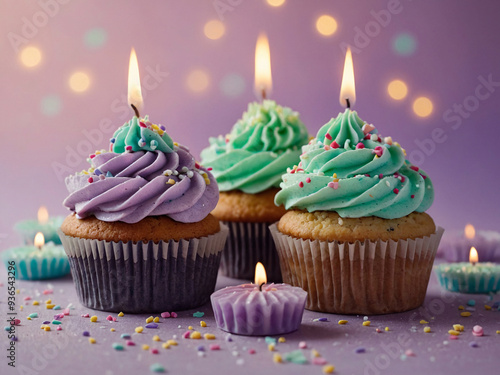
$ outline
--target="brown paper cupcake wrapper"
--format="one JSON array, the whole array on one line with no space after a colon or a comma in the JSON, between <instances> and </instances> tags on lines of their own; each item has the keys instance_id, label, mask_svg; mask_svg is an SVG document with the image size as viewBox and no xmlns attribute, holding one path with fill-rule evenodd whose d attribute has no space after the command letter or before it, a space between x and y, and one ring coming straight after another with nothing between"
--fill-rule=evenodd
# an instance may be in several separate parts
<instances>
[{"instance_id":1,"label":"brown paper cupcake wrapper","mask_svg":"<svg viewBox=\"0 0 500 375\"><path fill-rule=\"evenodd\" d=\"M59 231L62 242L69 259L73 278L80 301L84 305L93 309L114 312L142 313L170 311L190 309L205 304L214 290L221 255L228 232L227 226L221 225L221 230L217 233L209 236L187 240L154 243L150 241L146 243L120 242L111 242L67 236Z\"/></svg>"},{"instance_id":2,"label":"brown paper cupcake wrapper","mask_svg":"<svg viewBox=\"0 0 500 375\"><path fill-rule=\"evenodd\" d=\"M272 236L269 230L269 223L234 222L224 221L223 223L229 227L229 235L222 255L221 264L221 273L225 276L238 279L253 280L255 275L255 267L257 262L261 262L265 266L268 281L277 283L282 281L279 259L275 244Z\"/></svg>"},{"instance_id":3,"label":"brown paper cupcake wrapper","mask_svg":"<svg viewBox=\"0 0 500 375\"><path fill-rule=\"evenodd\" d=\"M444 230L439 227L434 234L422 238L394 241L369 241L349 243L304 240L282 234L277 228L277 224L272 224L270 229L275 241L280 259L284 282L301 287L308 292L306 308L310 310L342 314L382 314L400 312L416 308L423 303L433 263L439 243Z\"/></svg>"}]
</instances>

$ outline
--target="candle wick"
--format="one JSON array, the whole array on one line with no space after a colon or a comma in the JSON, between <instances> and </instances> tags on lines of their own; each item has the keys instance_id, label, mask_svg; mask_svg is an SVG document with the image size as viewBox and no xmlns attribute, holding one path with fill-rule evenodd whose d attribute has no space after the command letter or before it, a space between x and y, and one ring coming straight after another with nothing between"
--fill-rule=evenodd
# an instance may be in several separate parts
<instances>
[{"instance_id":1,"label":"candle wick","mask_svg":"<svg viewBox=\"0 0 500 375\"><path fill-rule=\"evenodd\" d=\"M259 291L263 291L262 290L263 285L265 285L265 283L261 283L259 286Z\"/></svg>"},{"instance_id":2,"label":"candle wick","mask_svg":"<svg viewBox=\"0 0 500 375\"><path fill-rule=\"evenodd\" d=\"M267 98L266 90L263 88L261 91L262 101L266 100Z\"/></svg>"},{"instance_id":3,"label":"candle wick","mask_svg":"<svg viewBox=\"0 0 500 375\"><path fill-rule=\"evenodd\" d=\"M347 108L350 109L350 103L349 98L347 98L345 99L347 104Z\"/></svg>"},{"instance_id":4,"label":"candle wick","mask_svg":"<svg viewBox=\"0 0 500 375\"><path fill-rule=\"evenodd\" d=\"M131 104L131 106L135 113L135 116L139 119L140 119L140 115L138 110L134 104Z\"/></svg>"}]
</instances>

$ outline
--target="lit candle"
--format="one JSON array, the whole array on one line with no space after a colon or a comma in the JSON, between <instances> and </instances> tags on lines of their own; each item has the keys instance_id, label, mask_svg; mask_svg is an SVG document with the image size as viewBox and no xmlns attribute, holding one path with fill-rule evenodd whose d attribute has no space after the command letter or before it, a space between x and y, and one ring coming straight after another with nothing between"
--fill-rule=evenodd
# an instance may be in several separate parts
<instances>
[{"instance_id":1,"label":"lit candle","mask_svg":"<svg viewBox=\"0 0 500 375\"><path fill-rule=\"evenodd\" d=\"M443 239L439 248L438 255L445 258L449 262L463 262L468 259L469 249L473 246L477 249L478 255L483 262L487 261L500 262L500 233L495 231L475 230L477 229L470 223L465 226L464 231L452 231L444 235Z\"/></svg>"},{"instance_id":2,"label":"lit candle","mask_svg":"<svg viewBox=\"0 0 500 375\"><path fill-rule=\"evenodd\" d=\"M128 102L134 111L137 118L140 118L140 112L143 108L143 102L138 62L137 56L134 48L132 48L129 61L128 84Z\"/></svg>"},{"instance_id":3,"label":"lit candle","mask_svg":"<svg viewBox=\"0 0 500 375\"><path fill-rule=\"evenodd\" d=\"M70 271L69 261L61 245L57 245L52 242L46 243L42 232L38 232L34 238L33 245L27 245L20 247L12 248L2 253L2 260L8 268L10 265L15 267L17 279L36 280L56 278L67 275Z\"/></svg>"},{"instance_id":4,"label":"lit candle","mask_svg":"<svg viewBox=\"0 0 500 375\"><path fill-rule=\"evenodd\" d=\"M469 263L465 262L457 263L443 263L435 266L435 271L442 287L453 292L472 293L487 293L500 291L500 264L486 262L480 263L478 253L475 247L471 247L469 253Z\"/></svg>"},{"instance_id":5,"label":"lit candle","mask_svg":"<svg viewBox=\"0 0 500 375\"><path fill-rule=\"evenodd\" d=\"M212 294L211 300L215 318L218 327L225 331L237 334L257 336L282 334L292 332L298 329L301 323L307 295L303 289L285 284L266 284L267 280L265 270L262 264L258 262L255 273L255 283L227 287Z\"/></svg>"},{"instance_id":6,"label":"lit candle","mask_svg":"<svg viewBox=\"0 0 500 375\"><path fill-rule=\"evenodd\" d=\"M47 209L45 206L41 206L38 211L37 216L37 220L27 220L19 222L15 225L16 231L21 234L24 244L33 244L33 240L37 232L42 232L47 242L53 242L56 244L62 244L57 233L58 228L60 227L64 219L62 216L50 217Z\"/></svg>"},{"instance_id":7,"label":"lit candle","mask_svg":"<svg viewBox=\"0 0 500 375\"><path fill-rule=\"evenodd\" d=\"M343 73L340 92L339 101L341 105L349 109L350 107L354 105L356 100L354 72L352 54L350 48L348 48L346 54Z\"/></svg>"},{"instance_id":8,"label":"lit candle","mask_svg":"<svg viewBox=\"0 0 500 375\"><path fill-rule=\"evenodd\" d=\"M257 99L267 99L272 89L271 60L269 43L266 35L263 33L259 35L256 45L255 54L255 77L254 88Z\"/></svg>"}]
</instances>

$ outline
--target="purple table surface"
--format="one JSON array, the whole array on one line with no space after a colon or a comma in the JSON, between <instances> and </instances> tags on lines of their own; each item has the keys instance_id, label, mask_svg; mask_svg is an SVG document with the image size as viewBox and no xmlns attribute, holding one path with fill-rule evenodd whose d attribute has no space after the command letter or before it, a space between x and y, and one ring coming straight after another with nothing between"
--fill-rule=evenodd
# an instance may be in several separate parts
<instances>
[{"instance_id":1,"label":"purple table surface","mask_svg":"<svg viewBox=\"0 0 500 375\"><path fill-rule=\"evenodd\" d=\"M79 304L70 276L57 280L34 282L16 280L18 291L16 304L17 318L21 319L21 325L16 327L15 369L8 366L5 354L8 347L7 331L3 331L0 374L150 374L150 364L161 363L169 374L202 374L213 373L264 374L269 373L280 374L322 374L322 366L312 364L311 350L316 349L327 362L335 366L335 374L453 374L496 373L500 365L500 333L500 310L485 310L484 305L500 300L500 296L466 295L442 291L433 273L424 305L418 309L404 313L369 317L371 326L362 326L364 316L345 316L305 311L300 330L284 336L287 342L276 344L276 352L282 355L298 349L299 343L303 341L308 345L302 352L308 360L308 364L274 363L264 338L231 335L228 341L228 334L217 329L210 304L188 311L180 311L177 318L160 318L159 329L146 329L140 334L133 332L137 326L145 326L148 315L126 315L115 322L106 321L108 313L90 310ZM71 302L75 308L61 320L62 331L56 331L57 326L52 324L49 333L39 328L44 320L51 320L59 311L47 310L44 301L49 299L64 308ZM7 326L7 276L3 265L0 274L0 309L3 322ZM182 335L190 324L202 333L214 333L216 340L183 339ZM472 298L477 304L470 317L461 317L458 305L466 305ZM457 340L450 340L448 332L458 322L466 328ZM217 288L242 283L237 280L219 277ZM177 335L178 345L165 350L160 344ZM474 337L471 330L475 324L484 327L484 337ZM125 339L120 338L122 333L129 333L137 346L125 346ZM80 316L86 313L98 316L98 321L94 323ZM420 319L427 320L432 331L425 334ZM93 345L81 334L87 330L97 342ZM112 343L122 343L125 348L122 352L112 349ZM23 301L28 295L39 302L40 306L32 306L32 301ZM220 351L209 351L209 344L220 344ZM36 311L40 316L30 321L25 317ZM204 318L192 317L195 311L205 312ZM205 346L205 356L199 356L197 352L200 346ZM152 341L153 335L159 335L162 342ZM43 295L45 289L53 289L53 294ZM348 320L347 325L338 325L340 319ZM200 327L200 320L207 322L207 328ZM143 344L151 346L149 351L141 349ZM318 318L328 318L327 322L313 321ZM159 354L150 353L152 348L158 348ZM404 355L409 350L413 351L414 356ZM254 349L257 353L249 354L249 349ZM477 347L471 347L472 342L477 343Z\"/></svg>"}]
</instances>

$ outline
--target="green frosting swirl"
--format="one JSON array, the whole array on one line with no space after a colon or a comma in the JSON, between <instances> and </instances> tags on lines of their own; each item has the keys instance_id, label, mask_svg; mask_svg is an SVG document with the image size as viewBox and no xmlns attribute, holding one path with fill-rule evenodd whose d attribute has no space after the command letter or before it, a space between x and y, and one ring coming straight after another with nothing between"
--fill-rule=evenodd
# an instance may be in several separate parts
<instances>
[{"instance_id":1,"label":"green frosting swirl","mask_svg":"<svg viewBox=\"0 0 500 375\"><path fill-rule=\"evenodd\" d=\"M123 153L127 151L160 151L166 153L172 153L174 148L174 142L165 131L165 127L150 123L147 115L143 120L139 120L135 115L132 119L116 130L110 141L110 151L117 153Z\"/></svg>"},{"instance_id":2,"label":"green frosting swirl","mask_svg":"<svg viewBox=\"0 0 500 375\"><path fill-rule=\"evenodd\" d=\"M341 217L355 217L376 216L389 219L403 217L415 211L422 212L428 209L432 203L434 196L432 182L425 173L405 160L405 152L397 143L392 141L389 137L383 140L372 125L364 123L354 111L348 109L322 127L318 132L316 137L303 147L300 164L282 176L281 190L276 196L275 203L279 205L284 204L286 209L293 208L304 209L310 212L319 210L336 211Z\"/></svg>"},{"instance_id":3,"label":"green frosting swirl","mask_svg":"<svg viewBox=\"0 0 500 375\"><path fill-rule=\"evenodd\" d=\"M266 100L262 103L250 103L248 109L233 127L230 133L225 137L209 138L210 146L201 152L202 163L211 168L221 191L238 190L252 194L260 192L272 187L278 187L281 180L281 176L287 168L298 162L301 146L308 141L308 133L306 127L301 121L298 113L286 107L282 107L270 100Z\"/></svg>"}]
</instances>

